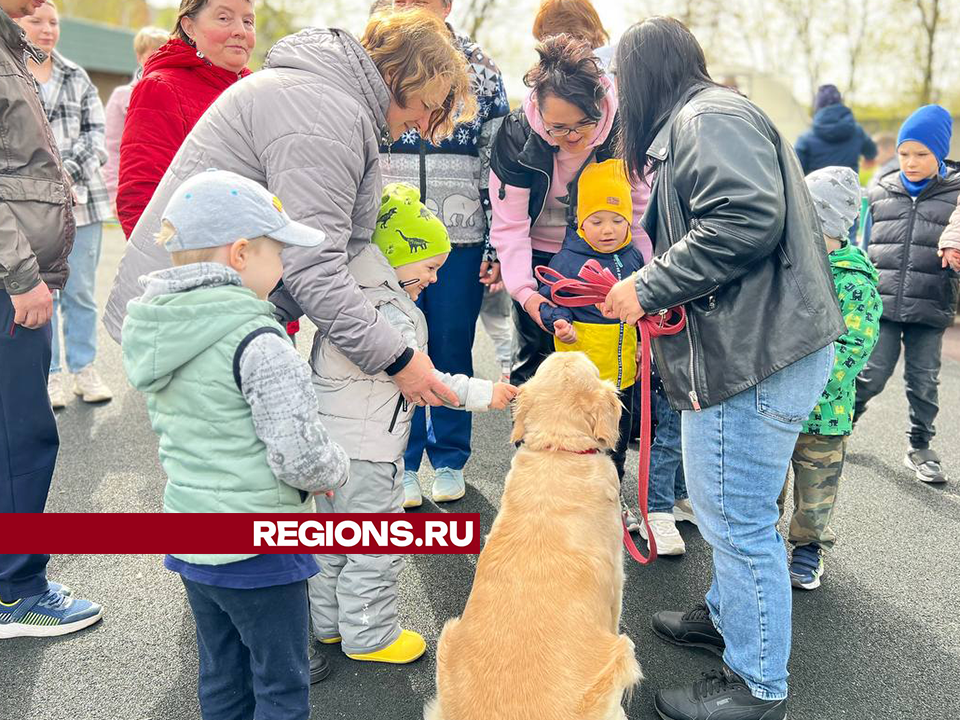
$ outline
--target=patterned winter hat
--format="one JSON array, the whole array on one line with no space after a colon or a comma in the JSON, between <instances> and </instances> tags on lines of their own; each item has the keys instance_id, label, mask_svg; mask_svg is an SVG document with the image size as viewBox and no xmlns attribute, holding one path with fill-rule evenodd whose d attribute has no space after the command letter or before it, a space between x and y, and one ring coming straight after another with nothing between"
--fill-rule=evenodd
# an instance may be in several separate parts
<instances>
[{"instance_id":1,"label":"patterned winter hat","mask_svg":"<svg viewBox=\"0 0 960 720\"><path fill-rule=\"evenodd\" d=\"M830 238L846 240L850 229L860 213L862 192L857 173L848 167L830 166L815 171L806 176L805 180L814 202L815 207L820 220L823 233Z\"/></svg>"},{"instance_id":2,"label":"patterned winter hat","mask_svg":"<svg viewBox=\"0 0 960 720\"><path fill-rule=\"evenodd\" d=\"M420 202L418 189L402 183L393 183L384 188L381 207L371 241L378 246L390 264L395 268L451 252L451 245L446 228L441 220Z\"/></svg>"}]
</instances>

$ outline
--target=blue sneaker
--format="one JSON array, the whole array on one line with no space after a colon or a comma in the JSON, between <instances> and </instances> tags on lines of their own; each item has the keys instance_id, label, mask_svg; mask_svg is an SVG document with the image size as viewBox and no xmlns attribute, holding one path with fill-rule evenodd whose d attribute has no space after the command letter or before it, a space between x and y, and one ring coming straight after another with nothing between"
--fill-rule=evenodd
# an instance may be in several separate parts
<instances>
[{"instance_id":1,"label":"blue sneaker","mask_svg":"<svg viewBox=\"0 0 960 720\"><path fill-rule=\"evenodd\" d=\"M420 507L422 504L422 495L419 482L419 477L417 472L406 470L403 476L404 499L402 507L406 509Z\"/></svg>"},{"instance_id":2,"label":"blue sneaker","mask_svg":"<svg viewBox=\"0 0 960 720\"><path fill-rule=\"evenodd\" d=\"M65 596L72 596L72 589L66 586L52 581L48 581L48 590L55 593L59 592L61 594Z\"/></svg>"},{"instance_id":3,"label":"blue sneaker","mask_svg":"<svg viewBox=\"0 0 960 720\"><path fill-rule=\"evenodd\" d=\"M24 598L8 604L0 602L0 639L19 637L43 637L65 635L87 627L99 621L102 617L102 607L90 601L71 597L51 589L42 594Z\"/></svg>"},{"instance_id":4,"label":"blue sneaker","mask_svg":"<svg viewBox=\"0 0 960 720\"><path fill-rule=\"evenodd\" d=\"M824 572L823 557L823 552L819 545L815 543L805 545L795 546L793 550L790 567L791 586L806 590L813 590L820 586L820 580Z\"/></svg>"},{"instance_id":5,"label":"blue sneaker","mask_svg":"<svg viewBox=\"0 0 960 720\"><path fill-rule=\"evenodd\" d=\"M436 502L448 502L457 500L461 498L465 495L465 482L462 470L447 468L439 468L436 470L432 493L433 500Z\"/></svg>"}]
</instances>

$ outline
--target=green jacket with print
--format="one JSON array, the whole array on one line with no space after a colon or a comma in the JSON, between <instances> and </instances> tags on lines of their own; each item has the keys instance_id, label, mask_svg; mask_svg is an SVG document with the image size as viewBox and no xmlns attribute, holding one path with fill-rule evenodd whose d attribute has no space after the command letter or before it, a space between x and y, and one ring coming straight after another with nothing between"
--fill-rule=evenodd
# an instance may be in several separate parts
<instances>
[{"instance_id":1,"label":"green jacket with print","mask_svg":"<svg viewBox=\"0 0 960 720\"><path fill-rule=\"evenodd\" d=\"M836 356L833 371L818 403L801 431L806 434L838 436L851 434L854 408L856 378L866 363L878 339L882 304L877 288L878 273L863 251L851 245L845 246L829 254L831 269L847 331L834 343Z\"/></svg>"}]
</instances>

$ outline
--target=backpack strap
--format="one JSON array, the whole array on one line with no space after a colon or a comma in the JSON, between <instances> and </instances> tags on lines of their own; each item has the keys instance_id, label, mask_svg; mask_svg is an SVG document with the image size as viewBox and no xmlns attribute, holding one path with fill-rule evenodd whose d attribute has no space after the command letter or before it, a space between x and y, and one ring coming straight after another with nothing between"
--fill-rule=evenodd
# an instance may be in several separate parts
<instances>
[{"instance_id":1,"label":"backpack strap","mask_svg":"<svg viewBox=\"0 0 960 720\"><path fill-rule=\"evenodd\" d=\"M235 383L242 394L242 384L240 370L240 364L242 355L245 350L252 341L261 335L269 333L284 337L283 333L276 327L264 326L254 330L244 337L239 344L235 352L233 359L233 372Z\"/></svg>"}]
</instances>

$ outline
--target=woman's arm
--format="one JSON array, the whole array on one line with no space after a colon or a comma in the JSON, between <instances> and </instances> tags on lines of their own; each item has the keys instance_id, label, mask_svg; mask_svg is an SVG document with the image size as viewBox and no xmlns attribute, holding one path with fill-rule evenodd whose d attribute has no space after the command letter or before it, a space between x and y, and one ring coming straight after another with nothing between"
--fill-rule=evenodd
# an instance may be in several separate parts
<instances>
[{"instance_id":1,"label":"woman's arm","mask_svg":"<svg viewBox=\"0 0 960 720\"><path fill-rule=\"evenodd\" d=\"M532 263L531 224L529 213L530 189L504 185L495 172L490 170L490 196L492 208L491 243L496 250L501 265L502 277L507 290L514 299L522 305L537 292L537 283L531 268Z\"/></svg>"},{"instance_id":2,"label":"woman's arm","mask_svg":"<svg viewBox=\"0 0 960 720\"><path fill-rule=\"evenodd\" d=\"M107 159L105 144L105 116L103 107L96 89L92 82L86 77L86 83L80 102L80 123L79 136L73 142L69 151L62 156L64 168L68 173L75 184L85 185L93 179Z\"/></svg>"}]
</instances>

